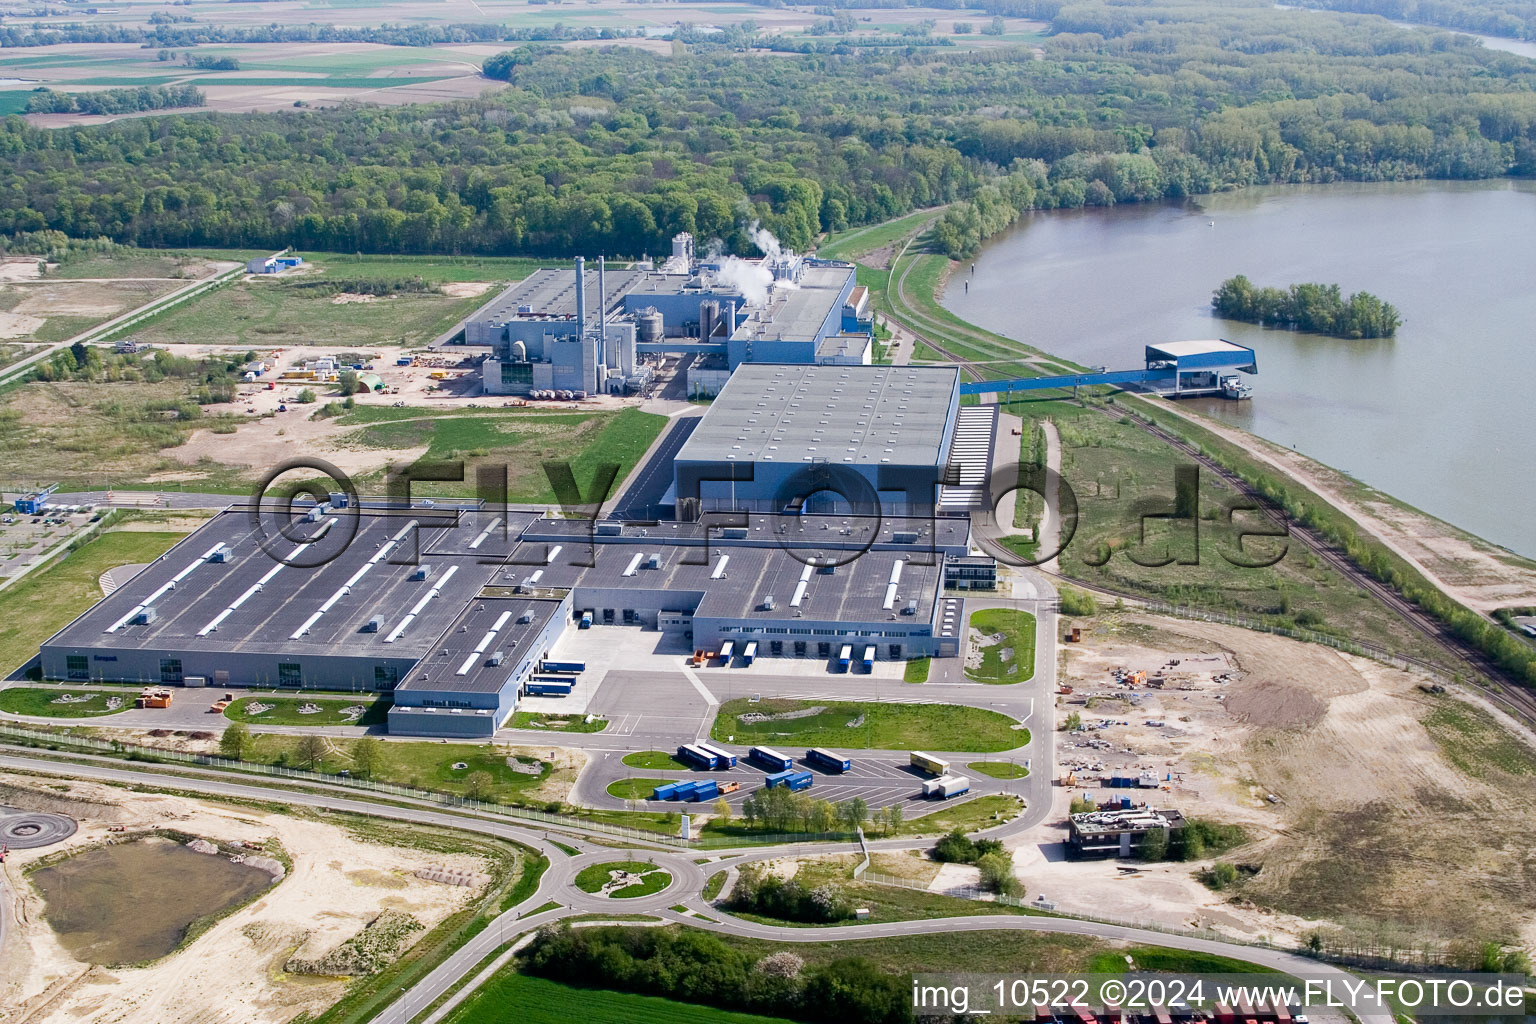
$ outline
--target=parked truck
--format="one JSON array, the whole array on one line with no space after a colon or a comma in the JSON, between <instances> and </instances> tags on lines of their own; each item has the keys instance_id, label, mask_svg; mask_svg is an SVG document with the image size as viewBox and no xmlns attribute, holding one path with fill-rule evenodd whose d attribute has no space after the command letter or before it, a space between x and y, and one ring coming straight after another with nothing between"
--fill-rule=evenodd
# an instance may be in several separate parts
<instances>
[{"instance_id":1,"label":"parked truck","mask_svg":"<svg viewBox=\"0 0 1536 1024\"><path fill-rule=\"evenodd\" d=\"M694 745L716 758L715 769L721 769L736 768L738 759L736 755L725 749L709 742L701 740Z\"/></svg>"},{"instance_id":2,"label":"parked truck","mask_svg":"<svg viewBox=\"0 0 1536 1024\"><path fill-rule=\"evenodd\" d=\"M585 662L544 660L540 664L540 670L544 672L574 674L579 674L585 671L586 667Z\"/></svg>"},{"instance_id":3,"label":"parked truck","mask_svg":"<svg viewBox=\"0 0 1536 1024\"><path fill-rule=\"evenodd\" d=\"M831 772L842 773L851 770L852 764L850 759L821 748L808 749L805 755L804 762Z\"/></svg>"},{"instance_id":4,"label":"parked truck","mask_svg":"<svg viewBox=\"0 0 1536 1024\"><path fill-rule=\"evenodd\" d=\"M578 629L587 629L591 628L593 621L593 612L590 610L584 610L581 615L578 625Z\"/></svg>"},{"instance_id":5,"label":"parked truck","mask_svg":"<svg viewBox=\"0 0 1536 1024\"><path fill-rule=\"evenodd\" d=\"M706 770L712 770L718 767L718 756L698 745L692 744L678 746L676 755L678 759L694 767Z\"/></svg>"},{"instance_id":6,"label":"parked truck","mask_svg":"<svg viewBox=\"0 0 1536 1024\"><path fill-rule=\"evenodd\" d=\"M945 775L935 779L925 780L922 784L922 796L929 798L945 799L962 794L969 791L970 785L967 777Z\"/></svg>"},{"instance_id":7,"label":"parked truck","mask_svg":"<svg viewBox=\"0 0 1536 1024\"><path fill-rule=\"evenodd\" d=\"M783 772L792 769L794 764L793 759L767 747L754 746L749 751L749 758L775 772Z\"/></svg>"},{"instance_id":8,"label":"parked truck","mask_svg":"<svg viewBox=\"0 0 1536 1024\"><path fill-rule=\"evenodd\" d=\"M742 657L743 665L750 666L753 662L757 654L758 645L756 641L749 641L745 646L742 653Z\"/></svg>"},{"instance_id":9,"label":"parked truck","mask_svg":"<svg viewBox=\"0 0 1536 1024\"><path fill-rule=\"evenodd\" d=\"M846 672L850 671L852 656L852 645L842 645L840 652L838 662L839 671Z\"/></svg>"}]
</instances>

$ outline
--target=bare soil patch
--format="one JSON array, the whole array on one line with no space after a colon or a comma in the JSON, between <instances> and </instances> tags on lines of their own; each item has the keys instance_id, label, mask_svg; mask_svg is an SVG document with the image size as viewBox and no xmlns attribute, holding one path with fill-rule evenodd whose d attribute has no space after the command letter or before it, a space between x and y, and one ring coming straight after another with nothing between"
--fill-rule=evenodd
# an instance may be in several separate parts
<instances>
[{"instance_id":1,"label":"bare soil patch","mask_svg":"<svg viewBox=\"0 0 1536 1024\"><path fill-rule=\"evenodd\" d=\"M21 314L5 312L0 314L0 338L8 339L32 337L43 327L46 322L44 318Z\"/></svg>"},{"instance_id":2,"label":"bare soil patch","mask_svg":"<svg viewBox=\"0 0 1536 1024\"><path fill-rule=\"evenodd\" d=\"M1525 825L1536 812L1536 751L1528 734L1478 709L1473 694L1431 694L1423 677L1321 647L1215 624L1113 614L1097 620L1082 645L1067 645L1064 679L1074 693L1057 696L1057 720L1076 710L1088 730L1058 736L1060 772L1075 771L1077 786L1058 789L1059 811L1076 794L1107 795L1097 780L1113 771L1150 770L1165 780L1158 790L1136 790L1133 796L1198 817L1244 825L1251 842L1221 857L1257 871L1234 890L1212 894L1192 878L1199 864L1159 865L1124 878L1111 866L1067 864L1028 846L1015 858L1031 891L1044 889L1063 906L1102 899L1150 922L1208 925L1234 934L1299 936L1318 928L1374 938L1396 934L1432 945L1454 939L1536 937L1536 861ZM1125 685L1110 677L1114 667L1163 675L1163 686Z\"/></svg>"},{"instance_id":3,"label":"bare soil patch","mask_svg":"<svg viewBox=\"0 0 1536 1024\"><path fill-rule=\"evenodd\" d=\"M19 906L18 941L10 942L0 962L0 1019L26 1019L36 1024L123 1021L187 1024L217 1019L278 1024L306 1012L313 1016L335 1001L346 988L344 979L288 976L282 969L289 957L319 958L355 934L380 913L391 909L414 916L430 929L470 899L477 890L422 879L416 873L433 867L475 872L484 870L481 859L365 843L338 826L167 795L132 794L96 784L0 776L0 783L36 793L35 800L80 818L82 828L65 844L41 851L13 852L4 867ZM65 848L86 848L106 840L110 823L130 827L166 827L227 842L278 840L294 861L290 875L250 905L221 920L187 947L146 968L94 969L75 960L62 947L42 916L43 901L21 877L22 868L36 858Z\"/></svg>"}]
</instances>

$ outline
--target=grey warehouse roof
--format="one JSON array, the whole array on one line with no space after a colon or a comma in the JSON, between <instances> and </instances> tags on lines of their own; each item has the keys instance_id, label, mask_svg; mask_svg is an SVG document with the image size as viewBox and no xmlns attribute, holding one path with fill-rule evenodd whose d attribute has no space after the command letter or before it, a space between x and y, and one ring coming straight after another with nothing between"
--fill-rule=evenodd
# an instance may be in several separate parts
<instances>
[{"instance_id":1,"label":"grey warehouse roof","mask_svg":"<svg viewBox=\"0 0 1536 1024\"><path fill-rule=\"evenodd\" d=\"M960 372L954 367L839 366L743 364L733 374L677 456L678 461L717 462L726 460L911 465L937 466L944 462L945 431Z\"/></svg>"},{"instance_id":2,"label":"grey warehouse roof","mask_svg":"<svg viewBox=\"0 0 1536 1024\"><path fill-rule=\"evenodd\" d=\"M496 693L504 687L517 665L528 657L528 647L561 606L561 601L534 598L481 597L468 605L426 656L397 687L397 691L444 691ZM490 663L499 654L500 664Z\"/></svg>"},{"instance_id":3,"label":"grey warehouse roof","mask_svg":"<svg viewBox=\"0 0 1536 1024\"><path fill-rule=\"evenodd\" d=\"M550 318L574 317L576 310L575 268L546 268L535 271L522 281L511 286L475 316L475 321L502 324L530 315L517 313L520 305L532 306L532 316ZM610 310L645 276L639 271L613 268L604 270L606 294L600 307L598 303L598 274L594 265L588 264L584 277L589 316L595 318L600 311Z\"/></svg>"},{"instance_id":4,"label":"grey warehouse roof","mask_svg":"<svg viewBox=\"0 0 1536 1024\"><path fill-rule=\"evenodd\" d=\"M841 310L842 289L856 271L851 265L837 266L806 265L796 287L774 286L766 306L749 308L750 317L738 329L734 337L745 337L754 339L803 341L814 339L832 312Z\"/></svg>"},{"instance_id":5,"label":"grey warehouse roof","mask_svg":"<svg viewBox=\"0 0 1536 1024\"><path fill-rule=\"evenodd\" d=\"M343 654L396 659L421 657L490 578L496 566L482 563L480 555L431 555L428 529L435 515L424 510L364 511L357 516L357 536L344 546L348 516L336 512L313 524L301 522L297 541L326 532L310 551L336 556L316 568L282 564L266 552L246 510L223 511L49 640L50 645L132 650L153 649L225 652ZM396 563L408 547L408 524L422 527L420 565ZM268 548L293 562L296 541L279 540ZM139 624L129 620L146 602L154 607L153 620ZM226 561L209 559L220 546L230 550ZM380 620L376 632L364 629L375 616ZM447 511L436 518L451 522L456 514ZM426 578L414 579L420 567L429 570Z\"/></svg>"}]
</instances>

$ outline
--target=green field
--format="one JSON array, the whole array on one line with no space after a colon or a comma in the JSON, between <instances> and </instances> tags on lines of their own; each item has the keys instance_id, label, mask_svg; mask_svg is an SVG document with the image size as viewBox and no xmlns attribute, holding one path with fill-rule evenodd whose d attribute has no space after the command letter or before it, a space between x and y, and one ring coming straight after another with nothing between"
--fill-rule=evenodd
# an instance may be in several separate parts
<instances>
[{"instance_id":1,"label":"green field","mask_svg":"<svg viewBox=\"0 0 1536 1024\"><path fill-rule=\"evenodd\" d=\"M613 891L609 894L613 898L632 898L662 891L670 882L670 874L645 861L614 861L586 866L578 874L574 883L582 892L597 893L611 881L611 872L624 871L643 876L644 882Z\"/></svg>"},{"instance_id":2,"label":"green field","mask_svg":"<svg viewBox=\"0 0 1536 1024\"><path fill-rule=\"evenodd\" d=\"M366 426L343 437L348 446L395 450L426 446L425 459L463 461L465 481L420 485L417 492L447 497L474 497L477 466L506 466L508 501L553 504L557 497L542 465L549 461L568 461L584 499L588 497L599 465L619 465L613 485L616 489L669 422L666 417L627 408L617 413L540 414L516 411L439 418L424 415Z\"/></svg>"},{"instance_id":3,"label":"green field","mask_svg":"<svg viewBox=\"0 0 1536 1024\"><path fill-rule=\"evenodd\" d=\"M879 248L894 245L898 250L903 241L930 220L938 216L942 208L919 210L907 215L880 223L851 229L832 235L817 247L817 255L822 258L850 260Z\"/></svg>"},{"instance_id":4,"label":"green field","mask_svg":"<svg viewBox=\"0 0 1536 1024\"><path fill-rule=\"evenodd\" d=\"M102 573L117 566L152 562L185 535L173 532L114 531L100 535L48 567L36 571L0 593L0 670L8 673L38 654L40 644L103 597L99 582Z\"/></svg>"},{"instance_id":5,"label":"green field","mask_svg":"<svg viewBox=\"0 0 1536 1024\"><path fill-rule=\"evenodd\" d=\"M1023 766L1011 762L1001 761L987 761L983 762L972 762L967 765L968 770L994 778L1008 780L1021 779L1029 776L1029 770Z\"/></svg>"},{"instance_id":6,"label":"green field","mask_svg":"<svg viewBox=\"0 0 1536 1024\"><path fill-rule=\"evenodd\" d=\"M315 700L257 695L235 701L223 713L230 720L259 725L288 726L367 726L385 723L391 701L364 694L355 700ZM248 712L247 707L253 703L272 705L270 709L258 714ZM360 717L344 715L344 710L360 705L365 709ZM299 709L307 705L318 707L320 711L312 713L301 713Z\"/></svg>"},{"instance_id":7,"label":"green field","mask_svg":"<svg viewBox=\"0 0 1536 1024\"><path fill-rule=\"evenodd\" d=\"M626 754L622 760L623 764L629 767L647 770L669 769L680 770L687 770L693 766L679 760L673 754L662 751L643 751Z\"/></svg>"},{"instance_id":8,"label":"green field","mask_svg":"<svg viewBox=\"0 0 1536 1024\"><path fill-rule=\"evenodd\" d=\"M60 718L90 718L114 714L133 707L133 696L131 692L113 693L74 691L64 688L13 687L0 690L0 710L12 714ZM120 707L108 711L106 704L110 697L123 702ZM62 698L85 696L90 693L89 700L60 703Z\"/></svg>"},{"instance_id":9,"label":"green field","mask_svg":"<svg viewBox=\"0 0 1536 1024\"><path fill-rule=\"evenodd\" d=\"M742 697L722 704L710 734L716 741L746 743L793 741L807 746L846 747L886 750L913 749L984 752L1007 750L1027 744L1030 733L1024 729L1015 729L1016 720L989 710L953 705L900 705L879 703L819 702L767 699L754 704ZM822 712L804 717L745 724L739 720L742 714L773 714L803 710L822 706Z\"/></svg>"},{"instance_id":10,"label":"green field","mask_svg":"<svg viewBox=\"0 0 1536 1024\"><path fill-rule=\"evenodd\" d=\"M526 791L537 788L552 772L550 765L544 761L536 774L514 771L507 763L509 755L504 749L463 743L384 742L380 756L381 763L371 776L374 780L456 795L472 796L477 783L481 785L480 797L489 801L514 802ZM306 768L299 753L300 736L260 734L254 736L249 761ZM350 750L353 740L324 737L327 751L313 770L328 773L351 769L352 761ZM521 763L531 763L531 759L519 759Z\"/></svg>"},{"instance_id":11,"label":"green field","mask_svg":"<svg viewBox=\"0 0 1536 1024\"><path fill-rule=\"evenodd\" d=\"M445 1024L504 1024L514 1015L519 1024L566 1024L575 1019L587 1024L675 1024L684 1020L690 1024L792 1024L783 1018L752 1015L653 997L593 989L579 989L505 970L480 989L446 1019Z\"/></svg>"},{"instance_id":12,"label":"green field","mask_svg":"<svg viewBox=\"0 0 1536 1024\"><path fill-rule=\"evenodd\" d=\"M943 803L938 810L920 817L914 817L904 821L900 830L900 835L937 835L957 829L968 833L1001 824L1017 816L1023 808L1019 797L1005 794L990 794L956 803Z\"/></svg>"},{"instance_id":13,"label":"green field","mask_svg":"<svg viewBox=\"0 0 1536 1024\"><path fill-rule=\"evenodd\" d=\"M908 683L921 684L927 681L931 667L931 659L927 657L909 659L903 669L903 680Z\"/></svg>"},{"instance_id":14,"label":"green field","mask_svg":"<svg viewBox=\"0 0 1536 1024\"><path fill-rule=\"evenodd\" d=\"M652 794L657 787L667 784L670 780L651 778L627 778L611 782L606 790L609 795L619 799L629 800L634 799L650 799Z\"/></svg>"},{"instance_id":15,"label":"green field","mask_svg":"<svg viewBox=\"0 0 1536 1024\"><path fill-rule=\"evenodd\" d=\"M172 310L135 329L135 338L146 344L194 343L248 347L258 350L310 346L334 350L392 344L423 345L485 302L490 294L458 298L438 292L407 292L368 302L336 303L331 292L303 286L317 281L392 276L376 265L345 270L326 264L320 274L289 278L265 277L239 281ZM397 276L408 277L421 272L415 269L400 269Z\"/></svg>"},{"instance_id":16,"label":"green field","mask_svg":"<svg viewBox=\"0 0 1536 1024\"><path fill-rule=\"evenodd\" d=\"M989 636L1000 633L1006 636L1002 641L982 648L982 665L974 669L968 666L965 671L968 678L979 682L1008 684L1026 681L1034 675L1036 622L1034 616L1026 612L1008 609L986 609L972 613L970 620L971 628ZM1011 658L1005 662L1002 657L1004 651L1012 651Z\"/></svg>"}]
</instances>

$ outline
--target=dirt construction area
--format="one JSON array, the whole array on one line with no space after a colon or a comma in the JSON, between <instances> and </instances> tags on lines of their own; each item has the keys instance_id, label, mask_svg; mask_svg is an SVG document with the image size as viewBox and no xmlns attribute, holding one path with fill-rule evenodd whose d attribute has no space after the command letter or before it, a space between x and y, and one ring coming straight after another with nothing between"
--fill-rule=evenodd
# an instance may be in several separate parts
<instances>
[{"instance_id":1,"label":"dirt construction area","mask_svg":"<svg viewBox=\"0 0 1536 1024\"><path fill-rule=\"evenodd\" d=\"M342 996L349 978L286 974L289 958L321 959L388 910L408 914L425 926L411 933L414 942L481 890L418 877L418 871L448 878L451 871L483 872L486 864L478 857L420 851L365 842L338 825L166 795L134 794L96 784L0 775L0 805L66 814L79 820L80 830L64 843L42 850L12 851L3 867L11 901L2 909L11 932L0 956L0 1021L165 1024L286 1022L305 1013L316 1015ZM68 953L44 917L45 903L24 873L31 862L64 850L82 851L148 828L166 828L227 844L276 841L292 860L292 871L247 905L222 919L184 948L146 967L108 968L79 962ZM167 879L167 899L174 898L175 879ZM125 826L126 834L108 832Z\"/></svg>"},{"instance_id":2,"label":"dirt construction area","mask_svg":"<svg viewBox=\"0 0 1536 1024\"><path fill-rule=\"evenodd\" d=\"M1016 851L1017 870L1032 896L1044 892L1060 909L1182 927L1211 928L1235 935L1297 938L1315 930L1368 943L1413 939L1420 944L1487 938L1536 944L1536 864L1528 824L1536 810L1536 738L1465 692L1436 693L1425 678L1321 647L1232 627L1124 614L1104 615L1086 627L1082 644L1064 644L1063 692L1056 697L1058 726L1075 711L1082 727L1057 733L1058 783L1052 827ZM1091 795L1101 801L1113 795L1244 828L1248 842L1218 857L1238 866L1244 877L1223 892L1210 891L1195 878L1196 870L1211 863L1068 862L1064 859L1065 818L1071 798ZM1158 788L1110 789L1104 781L1112 773L1148 774Z\"/></svg>"}]
</instances>

